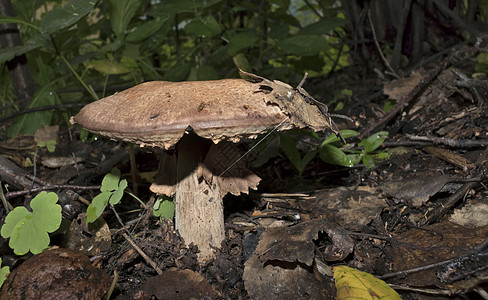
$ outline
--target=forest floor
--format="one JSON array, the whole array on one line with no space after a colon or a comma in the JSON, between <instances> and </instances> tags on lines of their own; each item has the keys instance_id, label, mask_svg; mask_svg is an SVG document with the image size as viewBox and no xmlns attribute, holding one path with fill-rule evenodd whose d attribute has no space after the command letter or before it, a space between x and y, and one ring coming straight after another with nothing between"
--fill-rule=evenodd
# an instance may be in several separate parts
<instances>
[{"instance_id":1,"label":"forest floor","mask_svg":"<svg viewBox=\"0 0 488 300\"><path fill-rule=\"evenodd\" d=\"M351 118L354 122L336 118L341 129L352 129L362 132L371 127L365 138L381 130L388 131L388 137L375 152L387 154L388 159L376 160L374 166L357 165L349 168L327 164L317 156L306 167L301 177L279 147L278 138L269 142L263 153L251 153L253 170L262 180L258 190L242 196L227 196L224 201L226 238L215 259L203 267L197 263L197 247L186 247L174 229L173 222L156 218L129 195L115 208L139 250L123 235L125 231L112 210L107 210L98 229L87 228L81 214L99 190L57 189L65 219L73 220L68 233L52 236L52 244L83 251L91 257L91 262L113 278L116 272L118 277L111 299L182 299L186 298L233 299L335 299L336 292L333 277L333 266L345 265L371 274L390 283L403 299L471 299L486 296L488 266L488 179L488 81L468 79L474 71L475 58L457 56L455 65L428 65L411 73L407 78L386 83L378 79L350 79L351 70L345 70L326 83L310 81L310 92L341 87L353 90L353 96L343 99L344 108L338 112ZM25 172L53 185L87 186L100 184L103 177L116 165L132 186L127 145L102 139L83 144L74 130L47 127L35 137L21 137L0 142L1 155L24 167L32 152L36 152L36 165L23 168ZM149 202L152 196L149 192L150 179L158 167L158 154L138 149L136 160L139 172L138 193L143 202ZM4 262L14 269L25 260L14 255L4 241L1 255ZM37 145L43 134L56 137L57 142L54 153ZM383 110L386 98L397 100L398 113L389 115ZM5 193L10 202L23 204L24 197ZM303 142L297 146L306 152L311 144ZM361 139L349 140L352 150ZM148 260L153 261L163 274L158 273Z\"/></svg>"}]
</instances>

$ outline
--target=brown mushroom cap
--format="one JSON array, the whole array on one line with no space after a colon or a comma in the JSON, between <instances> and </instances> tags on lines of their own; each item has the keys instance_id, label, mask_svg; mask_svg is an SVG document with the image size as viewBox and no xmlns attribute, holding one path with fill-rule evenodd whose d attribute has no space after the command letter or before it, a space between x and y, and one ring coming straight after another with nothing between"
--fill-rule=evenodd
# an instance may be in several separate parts
<instances>
[{"instance_id":1,"label":"brown mushroom cap","mask_svg":"<svg viewBox=\"0 0 488 300\"><path fill-rule=\"evenodd\" d=\"M228 140L236 142L243 138L253 138L260 134L268 132L278 124L284 121L287 117L278 106L267 104L266 95L262 92L258 92L259 85L242 79L222 79L224 80L206 81L172 82L156 81L144 83L87 105L76 115L75 122L92 132L112 138L149 146L155 146L167 149L175 145L183 135L189 125L197 135L209 139L216 143L222 140ZM280 126L280 130L290 129L293 125L291 121Z\"/></svg>"}]
</instances>

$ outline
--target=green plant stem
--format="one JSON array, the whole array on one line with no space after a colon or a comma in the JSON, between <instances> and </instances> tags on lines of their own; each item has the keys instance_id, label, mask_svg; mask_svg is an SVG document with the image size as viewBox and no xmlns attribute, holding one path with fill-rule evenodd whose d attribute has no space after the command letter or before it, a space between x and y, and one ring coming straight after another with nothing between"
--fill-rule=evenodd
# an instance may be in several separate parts
<instances>
[{"instance_id":1,"label":"green plant stem","mask_svg":"<svg viewBox=\"0 0 488 300\"><path fill-rule=\"evenodd\" d=\"M131 196L135 199L145 208L146 206L142 200L132 193L127 191L124 192Z\"/></svg>"},{"instance_id":2,"label":"green plant stem","mask_svg":"<svg viewBox=\"0 0 488 300\"><path fill-rule=\"evenodd\" d=\"M89 87L86 84L82 79L76 72L71 65L66 59L63 55L60 55L61 58L66 65L74 75L80 83L88 92L93 98L94 100L98 100L99 99L95 92Z\"/></svg>"}]
</instances>

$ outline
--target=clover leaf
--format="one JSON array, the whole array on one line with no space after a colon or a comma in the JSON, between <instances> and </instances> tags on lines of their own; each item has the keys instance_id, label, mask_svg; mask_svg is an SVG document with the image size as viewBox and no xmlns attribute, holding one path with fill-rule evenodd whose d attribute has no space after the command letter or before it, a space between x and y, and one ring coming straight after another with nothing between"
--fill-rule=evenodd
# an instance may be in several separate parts
<instances>
[{"instance_id":1,"label":"clover leaf","mask_svg":"<svg viewBox=\"0 0 488 300\"><path fill-rule=\"evenodd\" d=\"M92 202L87 209L87 215L86 222L90 223L94 222L97 218L101 216L106 207L109 202L112 206L119 203L122 198L125 189L128 185L127 180L120 180L120 170L117 168L113 168L111 172L106 175L102 181L101 188L100 187L101 193L93 198Z\"/></svg>"},{"instance_id":2,"label":"clover leaf","mask_svg":"<svg viewBox=\"0 0 488 300\"><path fill-rule=\"evenodd\" d=\"M59 197L54 193L42 191L32 200L30 204L32 212L23 206L17 207L7 215L5 222L1 230L1 236L5 238L10 238L9 245L17 255L23 255L30 251L34 254L38 254L48 247L50 242L49 234L57 230L60 226L62 218L61 212L62 208L57 202Z\"/></svg>"},{"instance_id":3,"label":"clover leaf","mask_svg":"<svg viewBox=\"0 0 488 300\"><path fill-rule=\"evenodd\" d=\"M10 272L10 268L7 266L3 266L5 267L1 267L0 272L0 287L2 286L7 277ZM2 260L0 257L0 266L2 261Z\"/></svg>"},{"instance_id":4,"label":"clover leaf","mask_svg":"<svg viewBox=\"0 0 488 300\"><path fill-rule=\"evenodd\" d=\"M167 219L171 219L174 217L175 207L174 201L169 197L165 196L159 196L155 202L154 206L153 207L153 215L156 217L162 217Z\"/></svg>"}]
</instances>

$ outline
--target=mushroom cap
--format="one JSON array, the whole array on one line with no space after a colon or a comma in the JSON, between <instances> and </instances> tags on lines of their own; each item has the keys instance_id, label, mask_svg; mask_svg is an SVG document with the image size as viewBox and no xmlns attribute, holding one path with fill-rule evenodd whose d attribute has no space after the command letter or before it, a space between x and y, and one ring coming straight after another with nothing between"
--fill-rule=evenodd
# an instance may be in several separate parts
<instances>
[{"instance_id":1,"label":"mushroom cap","mask_svg":"<svg viewBox=\"0 0 488 300\"><path fill-rule=\"evenodd\" d=\"M236 142L244 138L254 138L258 135L268 132L283 122L278 130L286 130L294 126L285 113L276 105L270 104L265 93L258 91L259 85L242 79L222 79L224 80L175 82L156 81L143 83L131 88L87 105L75 116L74 121L89 131L112 138L139 144L167 149L175 145L190 125L196 134L204 138L210 139L215 143L224 140Z\"/></svg>"}]
</instances>

